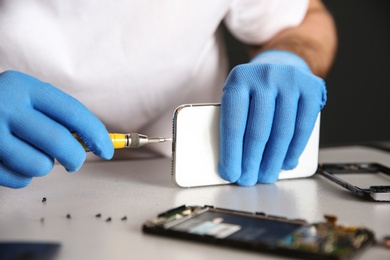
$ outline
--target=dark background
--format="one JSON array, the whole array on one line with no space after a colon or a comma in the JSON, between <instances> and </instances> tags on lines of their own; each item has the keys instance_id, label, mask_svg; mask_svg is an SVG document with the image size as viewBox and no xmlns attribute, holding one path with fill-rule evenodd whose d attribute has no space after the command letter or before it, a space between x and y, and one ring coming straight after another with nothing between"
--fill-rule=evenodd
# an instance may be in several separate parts
<instances>
[{"instance_id":1,"label":"dark background","mask_svg":"<svg viewBox=\"0 0 390 260\"><path fill-rule=\"evenodd\" d=\"M330 73L326 79L328 92L328 102L322 112L321 125L321 135L320 142L321 146L384 141L390 141L390 101L390 67L388 63L390 59L390 17L388 0L322 0L335 19L339 41L338 51L335 62ZM248 60L243 47L229 34L225 33L228 46L228 51L232 67Z\"/></svg>"}]
</instances>

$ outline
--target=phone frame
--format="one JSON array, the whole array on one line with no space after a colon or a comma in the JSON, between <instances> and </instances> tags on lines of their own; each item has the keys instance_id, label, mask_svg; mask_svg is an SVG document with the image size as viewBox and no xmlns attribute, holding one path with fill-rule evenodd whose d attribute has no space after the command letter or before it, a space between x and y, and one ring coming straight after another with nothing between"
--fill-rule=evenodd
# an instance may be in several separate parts
<instances>
[{"instance_id":1,"label":"phone frame","mask_svg":"<svg viewBox=\"0 0 390 260\"><path fill-rule=\"evenodd\" d=\"M338 174L356 174L363 173L361 174L373 173L371 174L383 173L387 176L390 176L390 168L381 164L372 162L370 163L321 163L318 168L317 173L321 175L342 187L355 194L365 199L373 201L386 202L390 202L390 185L377 185L371 186L367 188L362 188L352 184L336 176Z\"/></svg>"}]
</instances>

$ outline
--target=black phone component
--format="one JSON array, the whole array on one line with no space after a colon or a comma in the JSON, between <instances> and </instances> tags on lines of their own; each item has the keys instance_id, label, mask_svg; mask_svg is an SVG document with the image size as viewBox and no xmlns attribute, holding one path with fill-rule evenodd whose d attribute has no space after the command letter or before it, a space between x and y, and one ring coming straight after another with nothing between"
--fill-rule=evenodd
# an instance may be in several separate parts
<instances>
[{"instance_id":1,"label":"black phone component","mask_svg":"<svg viewBox=\"0 0 390 260\"><path fill-rule=\"evenodd\" d=\"M319 174L350 191L355 194L365 199L376 201L386 202L390 201L390 168L380 164L376 163L325 163L319 165L317 172ZM382 179L378 180L382 183L389 183L389 185L371 185L367 187L360 187L351 183L341 176L346 177L353 174L361 175L381 176Z\"/></svg>"}]
</instances>

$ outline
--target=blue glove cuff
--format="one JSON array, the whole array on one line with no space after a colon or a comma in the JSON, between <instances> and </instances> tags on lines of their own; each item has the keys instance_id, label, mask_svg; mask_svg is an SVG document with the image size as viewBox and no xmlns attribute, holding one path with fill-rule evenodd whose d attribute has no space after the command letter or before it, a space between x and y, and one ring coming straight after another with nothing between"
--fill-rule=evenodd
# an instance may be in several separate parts
<instances>
[{"instance_id":1,"label":"blue glove cuff","mask_svg":"<svg viewBox=\"0 0 390 260\"><path fill-rule=\"evenodd\" d=\"M280 64L291 65L302 69L310 72L310 68L304 59L303 59L299 56L291 52L282 50L268 50L266 51L261 53L255 56L250 62L250 63L275 64Z\"/></svg>"}]
</instances>

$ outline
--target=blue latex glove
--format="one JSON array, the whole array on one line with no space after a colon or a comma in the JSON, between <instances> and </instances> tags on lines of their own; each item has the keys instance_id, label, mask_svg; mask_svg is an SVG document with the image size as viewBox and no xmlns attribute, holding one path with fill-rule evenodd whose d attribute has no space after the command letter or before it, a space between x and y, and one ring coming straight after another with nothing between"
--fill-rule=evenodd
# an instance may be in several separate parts
<instances>
[{"instance_id":1,"label":"blue latex glove","mask_svg":"<svg viewBox=\"0 0 390 260\"><path fill-rule=\"evenodd\" d=\"M104 126L88 109L75 99L49 84L25 74L13 71L7 71L0 74L0 185L15 188L20 188L29 184L33 177L43 176L50 172L56 159L70 172L77 171L85 161L86 153L81 144L72 136L71 131L77 133L85 143L96 155L109 159L113 156L113 145Z\"/></svg>"},{"instance_id":2,"label":"blue latex glove","mask_svg":"<svg viewBox=\"0 0 390 260\"><path fill-rule=\"evenodd\" d=\"M289 170L295 168L310 136L318 114L326 102L326 90L324 81L312 73L304 60L295 54L285 51L272 50L259 54L250 63L237 66L230 73L224 87L221 106L220 137L220 160L218 170L221 177L226 180L244 186L249 186L258 183L271 183L277 180L281 169Z\"/></svg>"}]
</instances>

